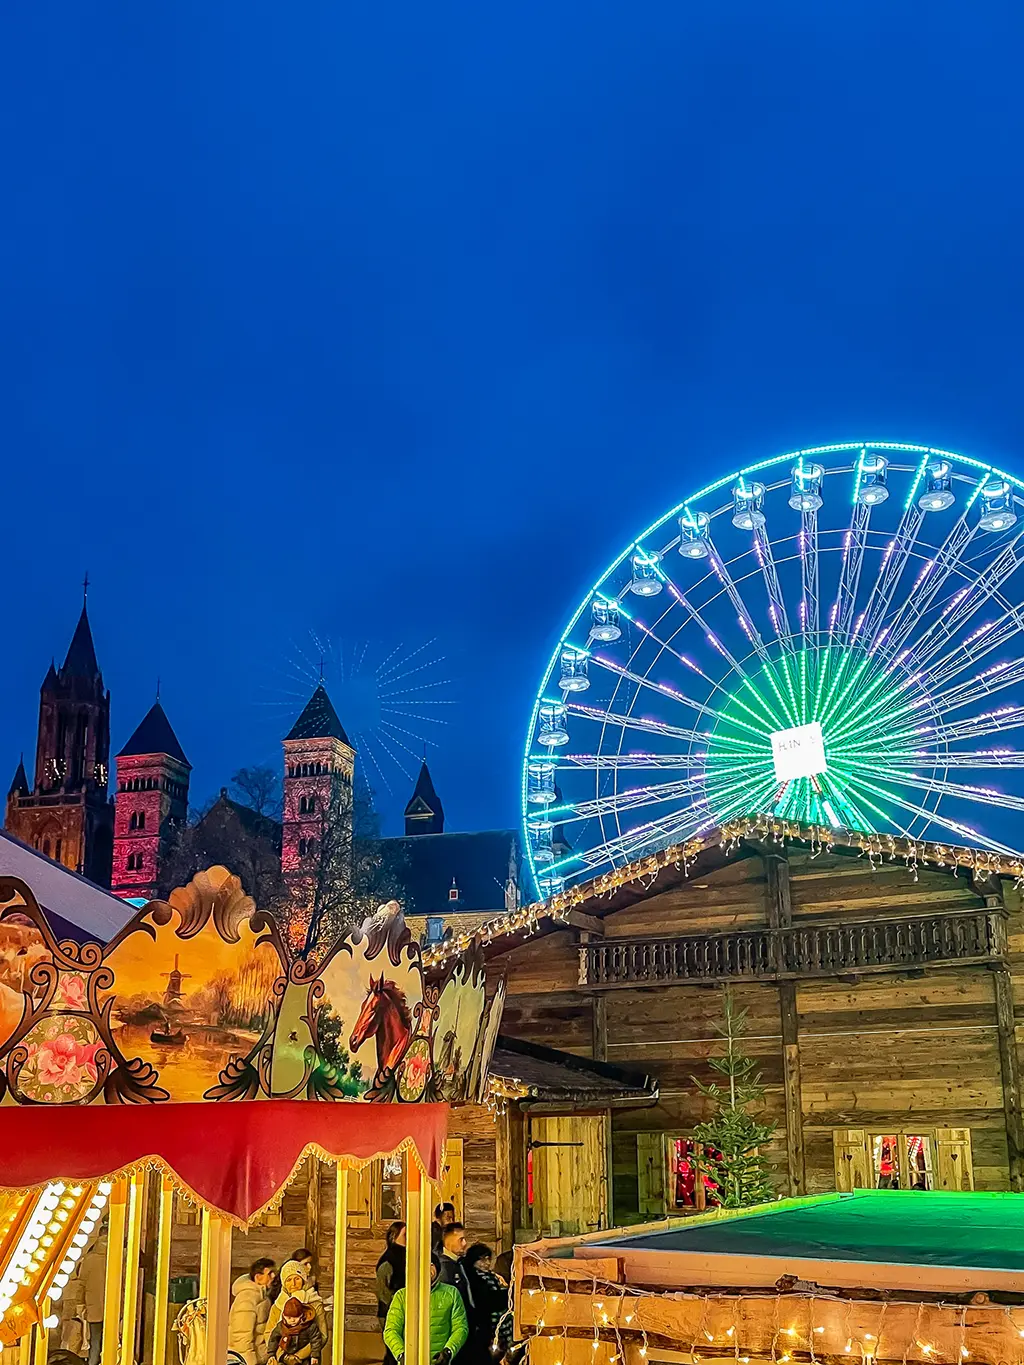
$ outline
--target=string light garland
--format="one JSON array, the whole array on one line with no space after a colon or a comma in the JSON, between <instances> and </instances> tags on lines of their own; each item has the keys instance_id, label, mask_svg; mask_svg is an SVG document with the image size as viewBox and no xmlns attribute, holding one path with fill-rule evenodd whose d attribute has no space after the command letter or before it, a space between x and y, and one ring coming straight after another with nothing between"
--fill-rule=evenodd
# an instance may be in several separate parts
<instances>
[{"instance_id":1,"label":"string light garland","mask_svg":"<svg viewBox=\"0 0 1024 1365\"><path fill-rule=\"evenodd\" d=\"M585 1261L557 1262L525 1255L523 1260L519 1317L522 1338L548 1348L530 1353L535 1365L567 1365L571 1341L590 1342L588 1356L600 1365L645 1362L659 1338L676 1356L685 1340L691 1365L730 1356L741 1365L756 1357L776 1365L840 1365L844 1360L869 1365L884 1361L907 1365L960 1365L971 1359L990 1365L1020 1365L1024 1360L1024 1307L989 1303L951 1303L938 1300L861 1299L808 1284L778 1291L659 1291L610 1282L587 1273ZM691 1328L681 1337L683 1323L673 1318L689 1318ZM589 1298L589 1313L580 1301Z\"/></svg>"},{"instance_id":2,"label":"string light garland","mask_svg":"<svg viewBox=\"0 0 1024 1365\"><path fill-rule=\"evenodd\" d=\"M951 870L968 869L980 880L998 876L1011 877L1018 889L1024 888L1024 854L1008 856L989 850L928 841L916 841L897 835L841 830L761 814L730 821L706 833L569 888L548 898L495 918L424 951L423 960L426 969L441 967L474 946L486 947L498 939L536 934L546 923L563 924L569 920L572 912L592 901L608 897L625 886L641 882L649 892L665 869L673 866L688 879L697 858L709 849L720 848L732 854L744 840L753 839L782 846L791 841L809 845L814 858L839 847L855 850L867 858L873 869L888 862L902 861L917 879L920 866L927 865Z\"/></svg>"}]
</instances>

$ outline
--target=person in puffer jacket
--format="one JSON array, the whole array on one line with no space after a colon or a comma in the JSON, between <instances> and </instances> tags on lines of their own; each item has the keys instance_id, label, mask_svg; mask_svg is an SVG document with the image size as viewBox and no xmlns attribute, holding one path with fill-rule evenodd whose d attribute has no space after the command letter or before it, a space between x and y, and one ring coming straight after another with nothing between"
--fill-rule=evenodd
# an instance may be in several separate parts
<instances>
[{"instance_id":1,"label":"person in puffer jacket","mask_svg":"<svg viewBox=\"0 0 1024 1365\"><path fill-rule=\"evenodd\" d=\"M275 1263L270 1258L261 1258L253 1263L248 1273L236 1279L232 1286L233 1299L228 1320L228 1348L238 1354L247 1365L265 1365L268 1356L265 1343L267 1322L271 1307L269 1287L274 1275Z\"/></svg>"},{"instance_id":2,"label":"person in puffer jacket","mask_svg":"<svg viewBox=\"0 0 1024 1365\"><path fill-rule=\"evenodd\" d=\"M461 1294L455 1286L438 1282L439 1263L436 1257L431 1257L431 1272L429 1351L432 1365L450 1365L467 1341L469 1334L468 1322ZM396 1292L389 1308L384 1331L385 1344L396 1360L402 1365L405 1349L406 1297L407 1290L404 1286Z\"/></svg>"},{"instance_id":3,"label":"person in puffer jacket","mask_svg":"<svg viewBox=\"0 0 1024 1365\"><path fill-rule=\"evenodd\" d=\"M314 1309L295 1298L290 1298L285 1305L280 1320L270 1336L270 1357L284 1365L304 1365L319 1358L325 1344L317 1323L317 1316Z\"/></svg>"}]
</instances>

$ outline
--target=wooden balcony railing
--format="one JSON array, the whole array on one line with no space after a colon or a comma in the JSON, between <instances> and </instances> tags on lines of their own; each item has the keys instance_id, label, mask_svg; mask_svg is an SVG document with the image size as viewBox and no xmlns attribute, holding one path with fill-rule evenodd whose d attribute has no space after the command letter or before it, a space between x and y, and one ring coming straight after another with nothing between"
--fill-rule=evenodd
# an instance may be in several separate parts
<instances>
[{"instance_id":1,"label":"wooden balcony railing","mask_svg":"<svg viewBox=\"0 0 1024 1365\"><path fill-rule=\"evenodd\" d=\"M844 924L795 925L777 929L748 930L707 935L592 941L579 947L579 984L596 989L686 981L772 980L896 971L928 966L948 966L1002 961L1006 950L1005 916L1002 911L982 909Z\"/></svg>"}]
</instances>

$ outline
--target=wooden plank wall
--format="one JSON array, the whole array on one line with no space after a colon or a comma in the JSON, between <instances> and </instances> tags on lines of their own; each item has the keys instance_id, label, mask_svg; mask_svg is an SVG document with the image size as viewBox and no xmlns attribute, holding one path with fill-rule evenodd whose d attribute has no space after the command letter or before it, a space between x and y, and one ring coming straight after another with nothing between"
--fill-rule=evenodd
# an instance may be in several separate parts
<instances>
[{"instance_id":1,"label":"wooden plank wall","mask_svg":"<svg viewBox=\"0 0 1024 1365\"><path fill-rule=\"evenodd\" d=\"M782 1194L799 1171L808 1193L834 1188L833 1129L844 1128L898 1131L945 1127L971 1129L976 1188L997 1190L1010 1188L1005 1085L1008 1062L1000 1056L997 974L984 966L862 976L855 981L809 980L792 987L755 983L733 987L736 1004L749 1011L748 1050L758 1058L766 1088L765 1112L779 1123L770 1155ZM794 925L981 907L985 899L968 875L885 862L872 868L867 859L772 846L749 850L726 866L606 916L603 928L608 939L753 928L773 923L778 892L770 894L765 859L782 855ZM707 1113L692 1078L709 1079L708 1057L718 1050L714 1027L721 1014L721 989L696 984L607 991L602 1003L606 1060L657 1075L662 1090L658 1106L614 1113L612 1138L613 1218L617 1224L638 1219L636 1133L656 1131L684 1134ZM502 954L493 965L509 974L503 1032L539 1043L593 1056L594 999L578 986L578 933L562 929ZM1024 921L1020 894L1007 882L1000 889L1009 913L1004 1048L1024 1064ZM784 1019L789 1037L791 1110L799 1094L799 1115L790 1114L789 1135L803 1140L802 1156L791 1163L786 1144ZM601 914L600 900L583 910Z\"/></svg>"},{"instance_id":2,"label":"wooden plank wall","mask_svg":"<svg viewBox=\"0 0 1024 1365\"><path fill-rule=\"evenodd\" d=\"M279 1226L257 1226L246 1233L234 1232L232 1239L232 1278L245 1273L256 1258L270 1256L280 1267L293 1251L307 1245L316 1253L318 1277L323 1294L330 1294L334 1251L334 1166L323 1165L319 1206L319 1235L315 1245L307 1235L307 1171L302 1171L284 1195ZM453 1107L449 1121L449 1137L463 1140L465 1209L462 1213L470 1243L481 1240L499 1251L496 1157L496 1140L500 1130L491 1111L481 1104ZM374 1287L376 1262L384 1247L384 1236L390 1219L377 1221L369 1229L348 1229L347 1329L374 1332L378 1326ZM200 1227L175 1225L172 1249L172 1276L198 1274Z\"/></svg>"}]
</instances>

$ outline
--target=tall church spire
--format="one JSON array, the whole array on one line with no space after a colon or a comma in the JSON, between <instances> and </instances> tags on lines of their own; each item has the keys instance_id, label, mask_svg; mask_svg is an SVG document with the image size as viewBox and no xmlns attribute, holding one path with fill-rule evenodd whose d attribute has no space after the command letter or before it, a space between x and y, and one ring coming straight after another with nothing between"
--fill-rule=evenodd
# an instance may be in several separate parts
<instances>
[{"instance_id":1,"label":"tall church spire","mask_svg":"<svg viewBox=\"0 0 1024 1365\"><path fill-rule=\"evenodd\" d=\"M413 795L405 809L405 831L407 836L430 834L441 834L444 830L444 813L442 804L436 793L425 758L422 763Z\"/></svg>"}]
</instances>

